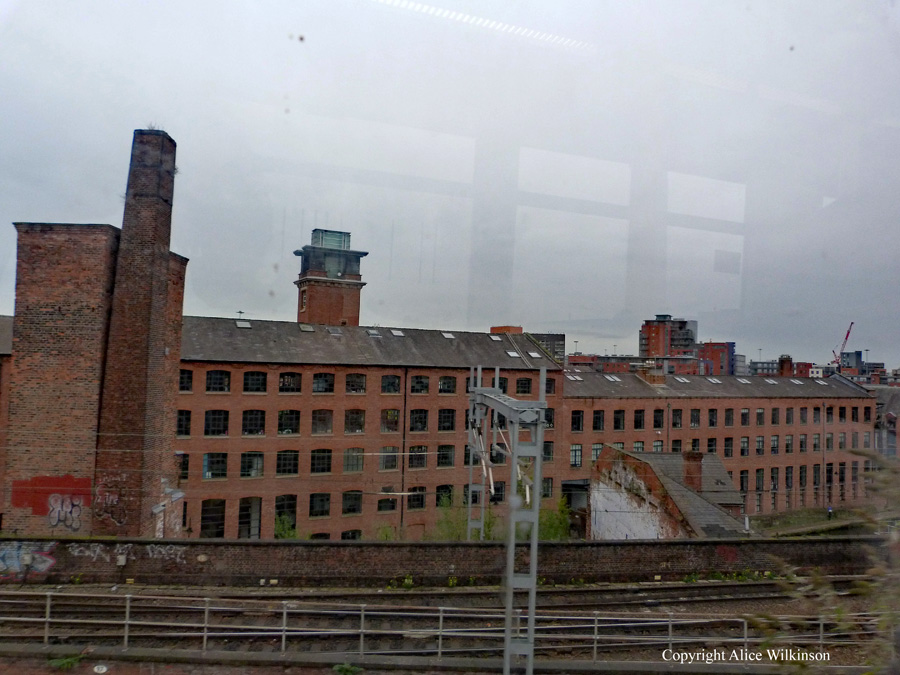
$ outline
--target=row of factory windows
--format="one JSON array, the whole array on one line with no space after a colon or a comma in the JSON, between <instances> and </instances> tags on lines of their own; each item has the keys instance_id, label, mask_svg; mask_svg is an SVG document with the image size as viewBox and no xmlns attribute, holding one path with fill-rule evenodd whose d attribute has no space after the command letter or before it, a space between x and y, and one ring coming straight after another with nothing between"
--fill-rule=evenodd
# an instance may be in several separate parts
<instances>
[{"instance_id":1,"label":"row of factory windows","mask_svg":"<svg viewBox=\"0 0 900 675\"><path fill-rule=\"evenodd\" d=\"M230 413L226 410L207 410L204 415L204 436L229 436ZM266 410L244 410L242 414L241 435L264 435L266 431ZM334 429L334 410L318 409L311 412L310 434L332 434ZM277 434L282 435L300 434L300 410L280 410L277 419ZM344 434L366 434L366 411L359 409L344 410ZM652 427L646 427L645 410L634 410L632 430L664 429L665 408L653 410ZM385 409L381 411L380 433L400 432L400 409ZM409 417L409 432L429 432L429 409L411 409ZM436 410L437 431L456 431L457 410L453 409ZM178 410L176 434L180 436L191 436L192 410ZM585 431L585 410L572 410L570 431L577 433ZM593 410L591 431L606 431L606 410ZM611 431L625 431L626 410L613 410ZM684 428L681 409L671 409L671 428L676 429ZM700 428L700 409L690 409L690 428ZM718 409L708 409L708 428L718 428ZM724 411L724 427L733 427L735 409L727 407ZM778 426L781 418L781 408L772 408L770 412L770 426ZM555 427L555 410L548 407L545 411L545 421L548 428ZM750 409L740 409L740 426L750 426ZM784 408L786 426L794 425L794 407ZM756 409L756 426L765 426L765 409ZM799 424L808 424L807 407L799 407ZM850 421L859 422L859 407L853 405L850 409ZM847 407L841 405L838 409L838 422L846 422ZM866 405L863 409L863 422L871 422L871 407ZM820 409L817 405L813 410L813 424L821 423ZM833 423L833 406L826 407L826 424ZM498 423L501 428L506 427L501 415ZM464 417L468 411L462 411Z\"/></svg>"},{"instance_id":2,"label":"row of factory windows","mask_svg":"<svg viewBox=\"0 0 900 675\"><path fill-rule=\"evenodd\" d=\"M431 418L436 422L436 432L451 432L457 430L457 416L467 419L468 410L442 409L431 411L427 409L411 409L409 413L408 431L413 432L428 432ZM228 436L230 432L230 412L226 410L208 410L204 412L203 436ZM241 436L257 436L266 435L266 410L243 410L241 416ZM309 433L315 435L333 434L335 425L334 411L329 409L315 409L310 413ZM278 410L277 419L277 435L298 435L301 431L301 410ZM343 434L366 434L366 411L361 409L348 409L343 412ZM401 429L401 411L397 409L382 409L380 416L380 433L399 433ZM193 414L191 410L177 410L176 436L187 437L192 435Z\"/></svg>"},{"instance_id":3,"label":"row of factory windows","mask_svg":"<svg viewBox=\"0 0 900 675\"><path fill-rule=\"evenodd\" d=\"M457 394L457 377L448 375L433 378L427 375L411 375L409 379L409 394L429 394L432 389L432 380L436 380L438 394ZM227 370L208 370L206 374L205 391L209 393L227 393L231 391L231 372ZM243 393L268 393L268 373L264 371L243 371ZM302 393L302 374L298 372L283 372L278 374L278 392L288 394ZM336 393L336 377L334 373L320 372L312 374L312 393L321 394ZM344 376L344 394L367 394L368 376L363 373L349 373ZM387 374L380 377L380 394L401 394L401 375ZM190 369L180 369L179 390L186 393L194 390L194 371ZM515 380L515 395L531 395L533 387L533 377L520 377ZM492 379L490 383L508 394L508 379L500 376L499 380ZM545 387L546 393L553 393L555 389L555 380L547 379ZM469 390L470 379L465 377L466 391Z\"/></svg>"},{"instance_id":4,"label":"row of factory windows","mask_svg":"<svg viewBox=\"0 0 900 675\"><path fill-rule=\"evenodd\" d=\"M718 453L721 445L723 458L751 456L751 440L754 440L753 451L756 456L771 455L822 451L822 434L809 434L792 435L771 435L766 443L766 436L713 438L684 440L672 439L668 451L676 453L685 451ZM380 471L397 470L400 464L400 446L382 446L378 452L368 453L362 448L348 448L343 451L342 469L344 473L363 472L367 455L375 457ZM412 470L430 467L447 468L455 466L456 446L442 443L433 450L427 445L410 445L407 452L406 466ZM658 439L649 444L639 440L627 447L623 442L606 443L599 441L590 445L591 464L598 459L604 446L640 453L647 451L658 453L665 452L664 440ZM228 477L228 452L208 452L203 454L203 479L219 479ZM276 453L275 476L297 476L300 471L300 450L283 450ZM241 452L240 478L264 477L264 453L257 451ZM332 473L333 450L320 447L309 452L309 474ZM856 431L849 435L841 431L837 436L837 450L858 449L860 436ZM582 468L585 457L583 444L570 444L569 449L569 467ZM489 453L490 463L498 465L506 463L507 452L504 443L497 443ZM553 462L554 454L554 441L544 441L542 457L543 462ZM829 451L835 450L835 435L827 432L824 436L824 450ZM181 475L185 480L188 476L190 455L181 454ZM463 466L469 466L473 460L469 445L464 445ZM871 448L871 433L866 431L862 436L862 449Z\"/></svg>"},{"instance_id":5,"label":"row of factory windows","mask_svg":"<svg viewBox=\"0 0 900 675\"><path fill-rule=\"evenodd\" d=\"M736 437L716 438L707 438L704 444L702 439L696 438L685 441L681 439L671 439L669 450L675 453L685 451L718 453L721 441L722 456L726 458L734 457L737 453L743 457L751 456L751 437L739 437L739 444L736 448ZM766 436L755 436L755 456L765 455L768 446L769 454L776 455L780 453L791 454L796 450L801 453L822 451L821 434L817 433L812 435L800 434L795 438L794 434L784 435L771 435L767 447ZM661 453L665 451L664 440L658 439L647 445L644 441L634 441L629 448L622 442L608 443L596 442L591 445L591 460L596 461L605 444L618 449L641 453L647 451ZM837 450L871 449L871 432L862 433L862 446L859 445L860 436L858 432L847 433L843 432L837 434ZM570 449L570 467L582 467L582 444L571 444ZM825 451L835 450L835 434L825 433ZM551 456L544 452L544 461L552 461L552 449Z\"/></svg>"},{"instance_id":6,"label":"row of factory windows","mask_svg":"<svg viewBox=\"0 0 900 675\"><path fill-rule=\"evenodd\" d=\"M401 494L378 493L374 511L380 514L390 514L398 510L400 499L405 499L405 506L408 511L424 510L432 499L435 507L453 506L457 503L455 486L451 484L438 485L432 493L424 486L413 486ZM306 514L309 519L327 519L332 515L355 516L364 514L364 492L359 490L348 490L340 493L339 501L329 492L309 493ZM239 498L237 538L259 539L264 509L261 496ZM201 502L200 538L223 538L225 534L227 499L206 499ZM273 513L275 537L296 536L299 497L295 493L275 496L275 508ZM493 491L487 498L493 504L505 502L507 492L505 481L493 481ZM542 482L542 498L553 498L553 478L544 478ZM362 532L358 528L341 532L341 539L349 540L362 538ZM469 504L470 485L463 485L460 491L463 505ZM473 505L481 502L480 489L471 492ZM310 539L330 539L330 533L313 533ZM187 503L184 509L184 525L187 526Z\"/></svg>"},{"instance_id":7,"label":"row of factory windows","mask_svg":"<svg viewBox=\"0 0 900 675\"><path fill-rule=\"evenodd\" d=\"M652 429L664 429L666 425L666 413L669 413L671 429L685 428L685 421L690 428L700 428L702 416L700 408L687 409L687 420L685 420L685 410L678 408L665 409L657 407L649 416L644 409L633 410L631 429L636 430L648 429L648 423L652 425ZM769 426L777 426L781 424L782 412L785 425L795 425L795 407L771 407L768 413ZM860 421L860 406L837 406L838 423L845 423L849 420L854 423ZM581 432L585 430L585 410L571 410L571 432ZM605 410L593 410L591 423L592 431L604 431L607 423ZM626 430L626 410L614 410L612 416L612 431L622 431ZM706 428L717 428L719 424L719 408L709 408L706 415ZM728 427L735 426L735 408L725 408L723 412L723 426ZM738 411L740 426L751 426L751 409L743 408ZM767 417L765 408L756 408L754 417L756 426L765 426ZM799 424L809 424L809 406L803 406L798 409ZM812 424L821 424L822 406L812 406ZM825 406L825 424L834 424L835 406ZM872 406L862 406L862 422L871 422Z\"/></svg>"},{"instance_id":8,"label":"row of factory windows","mask_svg":"<svg viewBox=\"0 0 900 675\"><path fill-rule=\"evenodd\" d=\"M742 512L763 513L764 496L768 495L769 506L771 511L780 510L782 502L785 509L830 505L836 501L841 502L867 496L868 492L866 481L860 481L860 462L854 460L850 465L850 477L847 481L847 462L838 463L836 473L834 463L824 464L824 485L822 480L823 465L819 464L807 465L768 468L758 468L751 474L751 470L741 470L739 474L739 488L742 498ZM864 475L873 469L868 459L862 463ZM754 490L750 485L751 475L755 477ZM808 493L811 486L811 500L808 500ZM748 511L751 504L756 508ZM733 477L731 470L728 477ZM748 503L750 495L753 499Z\"/></svg>"},{"instance_id":9,"label":"row of factory windows","mask_svg":"<svg viewBox=\"0 0 900 675\"><path fill-rule=\"evenodd\" d=\"M302 454L307 455L303 462L310 474L330 474L336 471L339 465L344 474L360 473L374 462L379 471L392 471L400 469L401 455L399 446L384 446L373 452L366 452L365 448L355 447L336 452L327 448L318 448ZM453 468L457 462L456 446L452 445L412 445L406 451L405 464L408 469L424 469L433 466L440 468ZM202 454L202 479L224 479L229 477L228 461L229 452L207 452ZM239 477L244 478L261 478L265 476L266 462L266 453L258 451L240 452ZM301 470L301 450L281 450L274 454L274 476L298 476ZM489 454L490 462L495 465L505 464L508 455L505 444L496 444ZM190 473L190 454L183 452L180 456L180 477L187 480ZM475 460L468 445L464 445L463 466L471 466ZM545 443L545 456L553 457L552 443ZM270 452L269 461L273 461Z\"/></svg>"}]
</instances>

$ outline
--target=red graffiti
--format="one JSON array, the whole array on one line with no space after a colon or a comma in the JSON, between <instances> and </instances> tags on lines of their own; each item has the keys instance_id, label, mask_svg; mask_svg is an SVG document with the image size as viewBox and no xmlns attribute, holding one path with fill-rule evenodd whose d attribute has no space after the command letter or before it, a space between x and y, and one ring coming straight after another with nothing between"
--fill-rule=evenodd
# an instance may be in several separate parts
<instances>
[{"instance_id":1,"label":"red graffiti","mask_svg":"<svg viewBox=\"0 0 900 675\"><path fill-rule=\"evenodd\" d=\"M77 478L67 474L63 476L36 476L28 480L12 480L11 501L14 508L30 508L33 515L48 516L51 509L50 498L54 495L64 495L72 499L76 499L83 508L91 505L91 478Z\"/></svg>"}]
</instances>

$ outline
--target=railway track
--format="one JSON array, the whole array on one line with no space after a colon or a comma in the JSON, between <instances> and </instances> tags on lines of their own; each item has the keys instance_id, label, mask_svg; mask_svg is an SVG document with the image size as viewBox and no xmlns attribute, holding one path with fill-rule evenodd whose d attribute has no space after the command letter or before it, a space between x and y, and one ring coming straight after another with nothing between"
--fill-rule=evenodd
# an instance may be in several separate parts
<instances>
[{"instance_id":1,"label":"railway track","mask_svg":"<svg viewBox=\"0 0 900 675\"><path fill-rule=\"evenodd\" d=\"M422 592L391 597L389 603L359 603L331 602L337 594L325 593L257 598L169 596L144 594L0 591L0 646L5 643L49 645L143 647L183 651L296 652L381 655L496 656L502 652L505 615L499 608L409 604L421 600ZM689 619L664 616L605 614L599 610L585 611L541 606L536 617L536 654L557 658L597 658L597 654L701 644L751 645L771 636L749 619L721 615ZM847 645L870 639L876 629L877 615L857 614L840 623L816 616L782 617L778 631L790 644ZM675 588L657 589L651 602L675 599ZM771 593L771 588L762 583L752 592L742 583L742 600L752 593ZM637 593L621 599L646 604L647 597ZM565 602L569 589L559 589L552 601ZM722 597L734 587L722 584L715 592ZM524 618L520 613L514 623L524 631ZM453 594L458 603L471 594Z\"/></svg>"},{"instance_id":2,"label":"railway track","mask_svg":"<svg viewBox=\"0 0 900 675\"><path fill-rule=\"evenodd\" d=\"M712 603L725 604L750 600L787 599L792 597L779 580L745 582L719 581L714 582L631 584L538 587L537 606L543 608L563 607L572 610L607 610ZM283 589L274 593L257 591L216 593L217 598L236 599L273 595L286 600L370 604L410 604L413 597L417 605L434 607L443 606L494 608L501 606L497 588L459 588L449 589L425 588L407 590L321 590L297 592L292 589ZM827 579L837 594L850 594L858 584L867 578L860 576L835 576ZM517 592L516 597L525 605L526 592Z\"/></svg>"}]
</instances>

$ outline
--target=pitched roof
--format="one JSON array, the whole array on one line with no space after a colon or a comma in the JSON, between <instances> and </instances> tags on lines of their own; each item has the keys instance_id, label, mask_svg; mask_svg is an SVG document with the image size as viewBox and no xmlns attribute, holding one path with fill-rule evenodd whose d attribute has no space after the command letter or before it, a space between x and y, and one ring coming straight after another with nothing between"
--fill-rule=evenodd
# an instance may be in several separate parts
<instances>
[{"instance_id":1,"label":"pitched roof","mask_svg":"<svg viewBox=\"0 0 900 675\"><path fill-rule=\"evenodd\" d=\"M684 455L680 453L635 453L617 449L619 454L650 465L676 506L698 537L737 537L746 536L741 521L724 510L723 505L739 506L742 502L741 495L734 487L720 458L714 454L704 453L702 457L701 492L696 492L684 484Z\"/></svg>"},{"instance_id":2,"label":"pitched roof","mask_svg":"<svg viewBox=\"0 0 900 675\"><path fill-rule=\"evenodd\" d=\"M566 380L564 390L566 398L648 398L652 397L687 398L739 398L744 397L813 399L847 397L867 397L871 396L865 389L839 376L833 376L826 379L778 377L755 377L682 375L666 375L664 384L650 384L634 373L606 374L584 369L574 370L570 368L566 372Z\"/></svg>"},{"instance_id":3,"label":"pitched roof","mask_svg":"<svg viewBox=\"0 0 900 675\"><path fill-rule=\"evenodd\" d=\"M450 368L467 368L478 365L489 368L533 370L545 367L549 370L560 370L559 366L533 341L525 334L495 334L383 327L310 325L293 322L266 321L186 316L183 322L182 361L242 362L296 364L395 366Z\"/></svg>"}]
</instances>

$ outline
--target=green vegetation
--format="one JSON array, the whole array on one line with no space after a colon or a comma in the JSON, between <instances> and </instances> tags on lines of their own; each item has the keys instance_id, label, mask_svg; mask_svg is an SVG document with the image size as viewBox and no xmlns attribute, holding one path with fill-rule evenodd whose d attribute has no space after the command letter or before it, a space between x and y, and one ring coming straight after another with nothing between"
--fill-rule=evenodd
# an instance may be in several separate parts
<instances>
[{"instance_id":1,"label":"green vegetation","mask_svg":"<svg viewBox=\"0 0 900 675\"><path fill-rule=\"evenodd\" d=\"M376 531L376 540L381 541L394 541L398 539L396 528L389 525L381 525Z\"/></svg>"},{"instance_id":2,"label":"green vegetation","mask_svg":"<svg viewBox=\"0 0 900 675\"><path fill-rule=\"evenodd\" d=\"M57 670L70 670L76 667L84 657L84 654L71 655L73 656L61 657L48 660L48 666Z\"/></svg>"},{"instance_id":3,"label":"green vegetation","mask_svg":"<svg viewBox=\"0 0 900 675\"><path fill-rule=\"evenodd\" d=\"M407 574L403 577L398 579L394 578L389 581L387 585L387 589L394 590L401 588L409 590L415 587L415 583L411 574Z\"/></svg>"},{"instance_id":4,"label":"green vegetation","mask_svg":"<svg viewBox=\"0 0 900 675\"><path fill-rule=\"evenodd\" d=\"M358 673L363 672L363 668L358 666L352 665L348 663L334 665L332 669L340 675L355 675Z\"/></svg>"},{"instance_id":5,"label":"green vegetation","mask_svg":"<svg viewBox=\"0 0 900 675\"><path fill-rule=\"evenodd\" d=\"M570 514L570 510L565 499L560 498L558 502L555 510L549 509L541 509L539 515L539 532L538 536L541 541L565 541L569 539Z\"/></svg>"},{"instance_id":6,"label":"green vegetation","mask_svg":"<svg viewBox=\"0 0 900 675\"><path fill-rule=\"evenodd\" d=\"M433 541L466 541L468 521L467 506L454 506L448 497L443 497L438 506L438 517L433 531L426 533L425 539ZM491 540L499 539L503 536L500 519L489 504L484 510L484 540Z\"/></svg>"},{"instance_id":7,"label":"green vegetation","mask_svg":"<svg viewBox=\"0 0 900 675\"><path fill-rule=\"evenodd\" d=\"M276 539L297 539L297 532L294 521L288 514L283 513L276 516L274 527L274 535Z\"/></svg>"}]
</instances>

